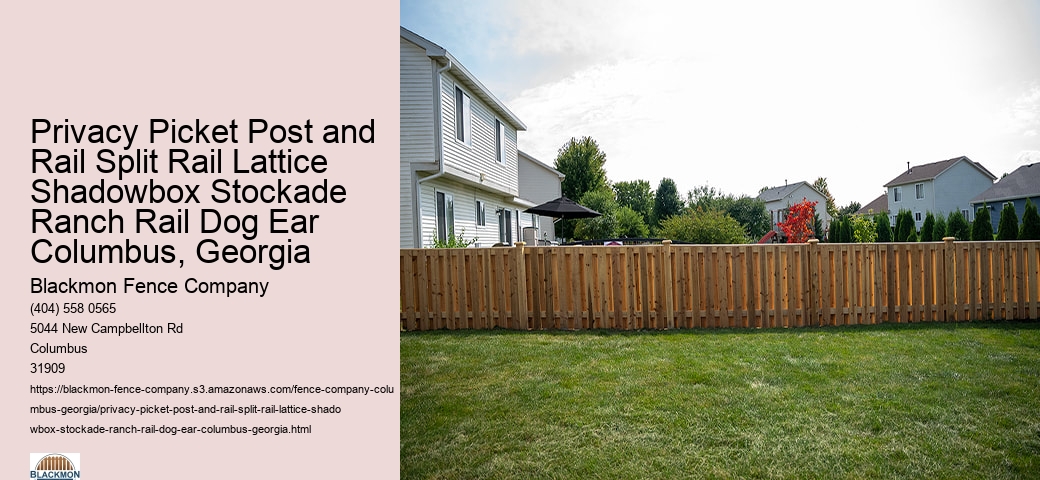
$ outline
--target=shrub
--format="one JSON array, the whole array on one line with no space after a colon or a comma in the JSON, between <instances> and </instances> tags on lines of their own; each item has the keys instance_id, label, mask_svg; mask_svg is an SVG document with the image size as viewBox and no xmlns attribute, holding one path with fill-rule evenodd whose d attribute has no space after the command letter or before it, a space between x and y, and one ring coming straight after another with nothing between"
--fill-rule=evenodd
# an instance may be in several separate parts
<instances>
[{"instance_id":1,"label":"shrub","mask_svg":"<svg viewBox=\"0 0 1040 480\"><path fill-rule=\"evenodd\" d=\"M958 240L963 241L970 240L971 232L971 226L964 217L962 213L958 211L950 212L947 222L947 236L951 236Z\"/></svg>"},{"instance_id":2,"label":"shrub","mask_svg":"<svg viewBox=\"0 0 1040 480\"><path fill-rule=\"evenodd\" d=\"M895 241L900 242L906 242L911 232L915 233L916 238L916 227L913 215L909 210L904 209L899 211L896 222L896 234Z\"/></svg>"},{"instance_id":3,"label":"shrub","mask_svg":"<svg viewBox=\"0 0 1040 480\"><path fill-rule=\"evenodd\" d=\"M813 236L813 223L815 212L815 207L818 202L813 201L809 201L803 197L803 201L790 206L788 212L786 220L778 223L778 227L783 231L787 239L787 243L804 243Z\"/></svg>"},{"instance_id":4,"label":"shrub","mask_svg":"<svg viewBox=\"0 0 1040 480\"><path fill-rule=\"evenodd\" d=\"M936 241L940 241L947 236L947 226L946 221L944 216L940 214L935 217L935 221L933 229L932 238Z\"/></svg>"},{"instance_id":5,"label":"shrub","mask_svg":"<svg viewBox=\"0 0 1040 480\"><path fill-rule=\"evenodd\" d=\"M881 242L892 242L892 228L888 214L884 212L879 212L874 217L877 235L876 237L876 241Z\"/></svg>"},{"instance_id":6,"label":"shrub","mask_svg":"<svg viewBox=\"0 0 1040 480\"><path fill-rule=\"evenodd\" d=\"M1023 216L1021 228L1019 234L1019 239L1024 240L1040 240L1040 215L1038 212L1037 206L1027 199Z\"/></svg>"},{"instance_id":7,"label":"shrub","mask_svg":"<svg viewBox=\"0 0 1040 480\"><path fill-rule=\"evenodd\" d=\"M862 216L859 216L852 218L853 238L856 243L869 243L877 241L877 233L874 221L870 218Z\"/></svg>"},{"instance_id":8,"label":"shrub","mask_svg":"<svg viewBox=\"0 0 1040 480\"><path fill-rule=\"evenodd\" d=\"M676 241L704 244L733 244L746 243L747 239L744 227L733 218L718 211L696 211L681 215L677 215L664 220L661 225L660 236Z\"/></svg>"},{"instance_id":9,"label":"shrub","mask_svg":"<svg viewBox=\"0 0 1040 480\"><path fill-rule=\"evenodd\" d=\"M977 209L975 221L972 223L971 230L971 241L993 241L993 230L991 218L989 211L989 207L984 204L983 206Z\"/></svg>"},{"instance_id":10,"label":"shrub","mask_svg":"<svg viewBox=\"0 0 1040 480\"><path fill-rule=\"evenodd\" d=\"M456 236L453 229L449 231L444 241L441 241L438 237L435 230L432 235L433 243L432 241L433 248L467 248L479 241L477 236L470 240L465 240L464 235L465 231L463 227Z\"/></svg>"},{"instance_id":11,"label":"shrub","mask_svg":"<svg viewBox=\"0 0 1040 480\"><path fill-rule=\"evenodd\" d=\"M1008 202L1001 211L1000 217L998 225L997 240L1014 240L1018 238L1019 231L1017 213L1013 204Z\"/></svg>"},{"instance_id":12,"label":"shrub","mask_svg":"<svg viewBox=\"0 0 1040 480\"><path fill-rule=\"evenodd\" d=\"M621 237L625 237L644 238L649 236L649 230L641 214L629 207L625 206L619 208L615 213L617 225L617 234Z\"/></svg>"},{"instance_id":13,"label":"shrub","mask_svg":"<svg viewBox=\"0 0 1040 480\"><path fill-rule=\"evenodd\" d=\"M920 242L928 242L941 240L942 237L936 238L934 236L935 217L929 210L926 214L920 233Z\"/></svg>"}]
</instances>

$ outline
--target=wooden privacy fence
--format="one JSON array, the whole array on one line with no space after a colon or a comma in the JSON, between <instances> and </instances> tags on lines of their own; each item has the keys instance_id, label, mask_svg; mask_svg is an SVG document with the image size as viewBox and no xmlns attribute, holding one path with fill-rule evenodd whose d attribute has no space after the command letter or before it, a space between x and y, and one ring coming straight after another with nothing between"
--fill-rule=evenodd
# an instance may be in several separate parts
<instances>
[{"instance_id":1,"label":"wooden privacy fence","mask_svg":"<svg viewBox=\"0 0 1040 480\"><path fill-rule=\"evenodd\" d=\"M526 247L520 242L515 248L401 249L401 330L466 329L659 329L728 327L751 328L1007 319L1037 319L1040 302L1040 241L955 242L948 238L945 242L921 243L729 245L662 245L644 246Z\"/></svg>"}]
</instances>

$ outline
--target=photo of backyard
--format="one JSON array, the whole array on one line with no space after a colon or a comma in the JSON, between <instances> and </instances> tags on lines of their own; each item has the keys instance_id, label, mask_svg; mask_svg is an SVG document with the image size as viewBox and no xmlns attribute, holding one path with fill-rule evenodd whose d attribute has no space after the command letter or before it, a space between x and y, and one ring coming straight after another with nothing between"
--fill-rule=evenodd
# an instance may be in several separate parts
<instances>
[{"instance_id":1,"label":"photo of backyard","mask_svg":"<svg viewBox=\"0 0 1040 480\"><path fill-rule=\"evenodd\" d=\"M878 478L1040 478L1040 0L861 4L824 2L565 2L524 4L402 1L400 7L400 477L409 479Z\"/></svg>"}]
</instances>

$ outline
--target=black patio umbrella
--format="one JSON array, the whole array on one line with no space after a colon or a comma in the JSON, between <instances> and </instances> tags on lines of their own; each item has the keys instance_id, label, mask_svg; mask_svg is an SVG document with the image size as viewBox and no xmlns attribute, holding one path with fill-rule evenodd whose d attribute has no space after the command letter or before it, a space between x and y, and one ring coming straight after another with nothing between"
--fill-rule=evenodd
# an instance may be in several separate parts
<instances>
[{"instance_id":1,"label":"black patio umbrella","mask_svg":"<svg viewBox=\"0 0 1040 480\"><path fill-rule=\"evenodd\" d=\"M568 219L589 218L601 216L603 214L587 208L565 197L561 197L540 205L526 209L524 212L561 219Z\"/></svg>"}]
</instances>

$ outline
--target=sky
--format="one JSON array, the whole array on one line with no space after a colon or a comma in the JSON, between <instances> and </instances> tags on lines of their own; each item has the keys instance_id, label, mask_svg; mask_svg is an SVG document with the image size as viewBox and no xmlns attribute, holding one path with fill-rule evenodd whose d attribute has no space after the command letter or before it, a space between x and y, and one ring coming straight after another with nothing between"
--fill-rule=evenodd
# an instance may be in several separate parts
<instances>
[{"instance_id":1,"label":"sky","mask_svg":"<svg viewBox=\"0 0 1040 480\"><path fill-rule=\"evenodd\" d=\"M612 181L646 179L655 190L662 177L674 179L681 193L705 184L725 193L755 196L761 188L825 177L839 207L854 201L864 205L885 192L884 184L912 166L966 155L1000 177L1024 164L1040 162L1040 1L966 0L841 2L777 1L658 2L537 0L523 1L401 1L401 25L448 50L529 128L518 134L519 149L552 166L560 147L573 137L591 136L605 153L607 177Z\"/></svg>"}]
</instances>

